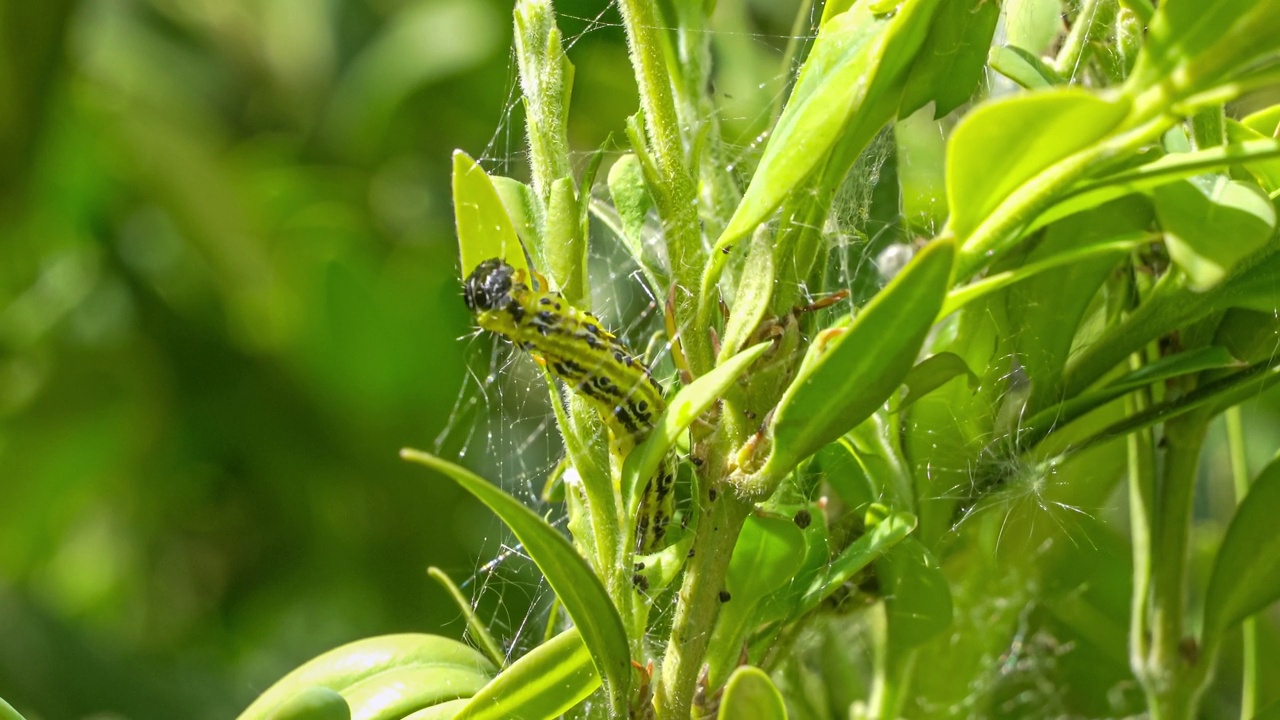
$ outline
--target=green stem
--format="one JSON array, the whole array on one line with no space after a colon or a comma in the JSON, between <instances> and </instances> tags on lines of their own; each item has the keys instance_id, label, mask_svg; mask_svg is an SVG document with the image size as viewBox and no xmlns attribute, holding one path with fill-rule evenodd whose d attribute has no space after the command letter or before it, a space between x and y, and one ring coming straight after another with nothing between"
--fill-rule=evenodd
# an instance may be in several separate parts
<instances>
[{"instance_id":1,"label":"green stem","mask_svg":"<svg viewBox=\"0 0 1280 720\"><path fill-rule=\"evenodd\" d=\"M1114 0L1084 0L1068 35L1053 64L1054 69L1062 78L1074 78L1079 68L1088 44L1099 34L1105 26L1104 20L1114 17Z\"/></svg>"},{"instance_id":2,"label":"green stem","mask_svg":"<svg viewBox=\"0 0 1280 720\"><path fill-rule=\"evenodd\" d=\"M721 603L732 599L722 595L730 558L743 524L752 507L751 503L738 499L728 484L717 483L719 497L703 509L696 529L693 544L695 555L689 559L678 596L672 630L664 659L655 700L658 720L688 720L699 675L703 666L712 631Z\"/></svg>"},{"instance_id":3,"label":"green stem","mask_svg":"<svg viewBox=\"0 0 1280 720\"><path fill-rule=\"evenodd\" d=\"M1129 645L1130 667L1144 689L1149 685L1147 664L1150 648L1149 608L1152 578L1152 559L1151 550L1155 500L1155 447L1152 429L1145 428L1127 436L1131 543L1132 547L1133 573ZM1150 402L1147 391L1131 394L1126 399L1126 415L1135 415L1146 409ZM1136 366L1141 360L1135 359Z\"/></svg>"},{"instance_id":4,"label":"green stem","mask_svg":"<svg viewBox=\"0 0 1280 720\"><path fill-rule=\"evenodd\" d=\"M1159 138L1166 130L1178 121L1173 115L1157 115L1137 123L1128 130L1067 157L1053 165L1015 190L964 240L955 275L957 281L965 280L987 265L994 257L1016 245L1020 230L1028 225L1069 187L1098 167L1117 158L1126 157ZM1141 117L1136 109L1132 116Z\"/></svg>"},{"instance_id":5,"label":"green stem","mask_svg":"<svg viewBox=\"0 0 1280 720\"><path fill-rule=\"evenodd\" d=\"M1250 617L1242 622L1242 671L1241 716L1242 720L1253 718L1257 712L1260 687L1258 650L1260 639L1259 629L1256 617ZM1237 504L1243 501L1249 490L1250 478L1247 455L1247 449L1241 409L1237 406L1226 411L1225 416L1230 454L1233 482Z\"/></svg>"},{"instance_id":6,"label":"green stem","mask_svg":"<svg viewBox=\"0 0 1280 720\"><path fill-rule=\"evenodd\" d=\"M696 185L690 172L666 61L667 51L655 13L655 4L646 0L620 0L618 4L627 35L631 61L637 81L647 137L656 168L661 176L661 187L651 188L661 218L676 287L675 314L683 352L695 376L704 374L715 365L707 328L696 325L697 301L693 289L698 288L700 272L705 263L698 212Z\"/></svg>"},{"instance_id":7,"label":"green stem","mask_svg":"<svg viewBox=\"0 0 1280 720\"><path fill-rule=\"evenodd\" d=\"M1205 679L1207 663L1202 661L1193 641L1185 632L1188 557L1189 539L1200 453L1206 432L1206 422L1201 413L1165 423L1165 448L1154 531L1151 609L1152 637L1146 688L1152 716L1155 720L1179 720L1192 717Z\"/></svg>"}]
</instances>

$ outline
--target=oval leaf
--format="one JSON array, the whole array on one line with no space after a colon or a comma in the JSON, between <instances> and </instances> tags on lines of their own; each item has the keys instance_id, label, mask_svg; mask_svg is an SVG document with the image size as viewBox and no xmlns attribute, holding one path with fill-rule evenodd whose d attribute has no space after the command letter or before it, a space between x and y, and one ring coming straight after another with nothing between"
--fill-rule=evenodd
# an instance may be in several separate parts
<instances>
[{"instance_id":1,"label":"oval leaf","mask_svg":"<svg viewBox=\"0 0 1280 720\"><path fill-rule=\"evenodd\" d=\"M303 690L279 706L270 716L270 720L351 720L351 710L341 694L328 688L315 686Z\"/></svg>"},{"instance_id":2,"label":"oval leaf","mask_svg":"<svg viewBox=\"0 0 1280 720\"><path fill-rule=\"evenodd\" d=\"M846 126L856 117L863 144L896 115L902 80L925 35L937 0L904 0L892 14L879 14L871 3L862 3L832 18L823 25L742 200L715 246L722 249L737 243L771 215L794 189L828 158L829 152L846 131Z\"/></svg>"},{"instance_id":3,"label":"oval leaf","mask_svg":"<svg viewBox=\"0 0 1280 720\"><path fill-rule=\"evenodd\" d=\"M948 226L962 242L998 205L1023 184L1058 161L1102 138L1122 120L1128 109L1128 102L1106 100L1086 91L1074 88L1056 88L1051 90L1018 95L981 105L960 122L949 141L946 160L948 207L953 211Z\"/></svg>"},{"instance_id":4,"label":"oval leaf","mask_svg":"<svg viewBox=\"0 0 1280 720\"><path fill-rule=\"evenodd\" d=\"M764 671L754 666L743 666L736 669L727 682L724 693L717 716L717 720L732 720L744 718L755 720L786 720L787 716L785 705L779 691Z\"/></svg>"},{"instance_id":5,"label":"oval leaf","mask_svg":"<svg viewBox=\"0 0 1280 720\"><path fill-rule=\"evenodd\" d=\"M428 664L394 667L346 688L342 694L351 709L351 720L398 720L409 713L444 702L472 696L486 686L490 679L488 674L469 669Z\"/></svg>"},{"instance_id":6,"label":"oval leaf","mask_svg":"<svg viewBox=\"0 0 1280 720\"><path fill-rule=\"evenodd\" d=\"M586 562L563 536L544 520L517 500L468 470L422 451L403 449L400 457L434 469L449 477L495 512L514 533L541 571L579 630L602 676L608 680L608 688L616 710L626 707L630 678L630 653L624 626L603 586Z\"/></svg>"},{"instance_id":7,"label":"oval leaf","mask_svg":"<svg viewBox=\"0 0 1280 720\"><path fill-rule=\"evenodd\" d=\"M281 705L309 688L317 686L340 692L368 678L401 666L427 664L440 668L453 668L489 676L496 669L484 656L469 646L449 638L434 635L409 633L380 636L355 641L321 654L290 672L265 691L239 716L239 720L258 720L269 717Z\"/></svg>"},{"instance_id":8,"label":"oval leaf","mask_svg":"<svg viewBox=\"0 0 1280 720\"><path fill-rule=\"evenodd\" d=\"M1156 214L1166 235L1166 242L1171 258L1187 275L1194 290L1204 291L1220 283L1238 262L1264 246L1271 237L1276 225L1275 209L1270 200L1256 187L1221 176L1202 176L1161 185L1154 192Z\"/></svg>"},{"instance_id":9,"label":"oval leaf","mask_svg":"<svg viewBox=\"0 0 1280 720\"><path fill-rule=\"evenodd\" d=\"M527 720L541 720L557 717L577 705L599 687L600 679L588 650L576 628L571 628L532 650L497 676L483 689L475 694L470 701L456 716L456 720L505 720L512 717Z\"/></svg>"},{"instance_id":10,"label":"oval leaf","mask_svg":"<svg viewBox=\"0 0 1280 720\"><path fill-rule=\"evenodd\" d=\"M467 154L458 149L453 156L452 188L455 217L461 260L461 275L464 279L483 261L493 258L501 258L514 267L527 269L528 265L523 248L501 198L488 174Z\"/></svg>"},{"instance_id":11,"label":"oval leaf","mask_svg":"<svg viewBox=\"0 0 1280 720\"><path fill-rule=\"evenodd\" d=\"M741 489L766 497L778 480L798 464L866 419L889 398L907 375L944 300L949 283L955 247L949 240L934 240L849 322L840 326L844 332L824 346L817 342L809 349L797 376L781 400L771 425L773 450L764 468Z\"/></svg>"},{"instance_id":12,"label":"oval leaf","mask_svg":"<svg viewBox=\"0 0 1280 720\"><path fill-rule=\"evenodd\" d=\"M1215 559L1205 602L1205 618L1204 622L1206 645L1215 640L1237 623L1280 599L1280 525L1276 521L1276 509L1280 507L1280 459L1275 459L1264 469L1248 491L1231 521Z\"/></svg>"}]
</instances>

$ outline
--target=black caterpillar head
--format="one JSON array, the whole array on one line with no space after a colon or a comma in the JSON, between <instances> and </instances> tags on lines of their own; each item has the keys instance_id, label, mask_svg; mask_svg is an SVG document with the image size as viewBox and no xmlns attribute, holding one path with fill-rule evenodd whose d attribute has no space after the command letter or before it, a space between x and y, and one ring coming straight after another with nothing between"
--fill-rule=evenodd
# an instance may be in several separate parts
<instances>
[{"instance_id":1,"label":"black caterpillar head","mask_svg":"<svg viewBox=\"0 0 1280 720\"><path fill-rule=\"evenodd\" d=\"M505 306L510 302L510 293L514 268L499 258L492 258L479 264L466 280L464 284L464 301L471 312L482 312Z\"/></svg>"}]
</instances>

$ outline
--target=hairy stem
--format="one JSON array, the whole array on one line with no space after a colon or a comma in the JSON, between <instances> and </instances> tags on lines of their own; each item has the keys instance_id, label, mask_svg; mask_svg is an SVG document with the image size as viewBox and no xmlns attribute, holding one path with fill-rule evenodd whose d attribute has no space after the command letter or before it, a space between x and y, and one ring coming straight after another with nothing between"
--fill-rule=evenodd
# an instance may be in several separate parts
<instances>
[{"instance_id":1,"label":"hairy stem","mask_svg":"<svg viewBox=\"0 0 1280 720\"><path fill-rule=\"evenodd\" d=\"M704 374L713 367L713 355L707 329L696 326L697 299L692 289L697 288L704 257L699 219L696 184L690 171L667 65L668 50L655 14L655 4L644 0L620 0L618 4L627 35L631 61L637 81L648 142L660 178L660 187L650 188L661 218L676 287L675 314L683 352L694 375Z\"/></svg>"},{"instance_id":2,"label":"hairy stem","mask_svg":"<svg viewBox=\"0 0 1280 720\"><path fill-rule=\"evenodd\" d=\"M703 499L704 505L693 542L694 556L689 559L678 596L672 630L663 662L655 703L658 720L685 720L689 718L695 690L720 605L733 599L725 594L725 582L730 558L743 524L751 508L751 503L738 499L728 484L716 483L718 495L715 500Z\"/></svg>"}]
</instances>

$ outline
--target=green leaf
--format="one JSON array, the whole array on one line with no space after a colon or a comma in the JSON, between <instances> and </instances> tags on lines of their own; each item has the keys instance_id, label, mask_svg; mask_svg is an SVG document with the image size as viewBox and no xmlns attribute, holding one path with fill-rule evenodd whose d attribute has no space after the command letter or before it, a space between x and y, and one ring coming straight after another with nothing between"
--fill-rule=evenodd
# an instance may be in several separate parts
<instances>
[{"instance_id":1,"label":"green leaf","mask_svg":"<svg viewBox=\"0 0 1280 720\"><path fill-rule=\"evenodd\" d=\"M467 628L473 636L473 640L496 666L501 667L506 664L506 657L496 641L490 633L487 627L480 619L470 600L463 595L460 589L444 571L437 567L432 566L427 569L428 576L435 580L443 587L453 600L466 620Z\"/></svg>"},{"instance_id":2,"label":"green leaf","mask_svg":"<svg viewBox=\"0 0 1280 720\"><path fill-rule=\"evenodd\" d=\"M501 258L517 269L528 267L523 247L501 199L488 174L467 154L459 150L454 152L452 183L455 217L461 260L461 274L464 279L483 261L493 258Z\"/></svg>"},{"instance_id":3,"label":"green leaf","mask_svg":"<svg viewBox=\"0 0 1280 720\"><path fill-rule=\"evenodd\" d=\"M876 522L868 531L843 550L831 563L826 570L810 587L804 596L799 609L800 614L808 611L907 537L917 526L917 518L912 513L896 512Z\"/></svg>"},{"instance_id":4,"label":"green leaf","mask_svg":"<svg viewBox=\"0 0 1280 720\"><path fill-rule=\"evenodd\" d=\"M474 676L484 682L495 670L491 662L473 648L449 638L423 634L397 634L362 639L339 647L319 655L290 672L265 691L239 716L239 720L258 720L268 718L283 704L311 687L322 687L342 693L356 685L401 667L429 667L442 671L456 672L459 677Z\"/></svg>"},{"instance_id":5,"label":"green leaf","mask_svg":"<svg viewBox=\"0 0 1280 720\"><path fill-rule=\"evenodd\" d=\"M19 713L7 702L2 698L0 698L0 720L24 720L23 716Z\"/></svg>"},{"instance_id":6,"label":"green leaf","mask_svg":"<svg viewBox=\"0 0 1280 720\"><path fill-rule=\"evenodd\" d=\"M556 179L551 185L543 252L546 264L544 270L555 288L559 290L570 303L582 308L589 307L590 301L587 277L587 239L582 233L581 215L573 180L568 177Z\"/></svg>"},{"instance_id":7,"label":"green leaf","mask_svg":"<svg viewBox=\"0 0 1280 720\"><path fill-rule=\"evenodd\" d=\"M1109 100L1079 88L1064 87L1033 93L1016 95L981 105L962 119L949 141L947 160L947 195L952 214L948 227L962 242L1014 191L1055 163L1103 138L1118 125L1128 111L1128 103L1123 100Z\"/></svg>"},{"instance_id":8,"label":"green leaf","mask_svg":"<svg viewBox=\"0 0 1280 720\"><path fill-rule=\"evenodd\" d=\"M911 68L905 86L905 92L899 110L899 116L908 116L931 101L935 104L934 118L941 118L968 101L982 78L989 47L1000 15L1000 4L986 0L951 0L941 4L934 16L922 49Z\"/></svg>"},{"instance_id":9,"label":"green leaf","mask_svg":"<svg viewBox=\"0 0 1280 720\"><path fill-rule=\"evenodd\" d=\"M1052 429L1063 426L1087 413L1132 391L1174 378L1210 370L1236 367L1241 364L1225 347L1213 345L1161 358L1121 377L1099 389L1072 397L1038 412L1023 422L1019 430L1019 442L1025 446L1035 445Z\"/></svg>"},{"instance_id":10,"label":"green leaf","mask_svg":"<svg viewBox=\"0 0 1280 720\"><path fill-rule=\"evenodd\" d=\"M471 698L463 698L455 700L447 701L430 707L419 710L403 717L402 720L453 720L461 710L470 703Z\"/></svg>"},{"instance_id":11,"label":"green leaf","mask_svg":"<svg viewBox=\"0 0 1280 720\"><path fill-rule=\"evenodd\" d=\"M714 403L722 397L726 389L736 381L771 345L768 341L748 348L680 390L655 422L653 432L627 456L622 469L622 493L627 502L630 517L634 517L640 498L641 478L650 478L684 431Z\"/></svg>"},{"instance_id":12,"label":"green leaf","mask_svg":"<svg viewBox=\"0 0 1280 720\"><path fill-rule=\"evenodd\" d=\"M940 308L948 288L955 247L949 240L935 240L928 245L852 319L824 332L809 349L796 376L779 403L770 427L773 450L757 477L748 480L738 488L761 498L768 495L779 480L800 462L865 420L890 397L907 375Z\"/></svg>"},{"instance_id":13,"label":"green leaf","mask_svg":"<svg viewBox=\"0 0 1280 720\"><path fill-rule=\"evenodd\" d=\"M767 228L761 227L753 236L722 339L722 344L718 362L725 362L744 345L758 326L769 307L775 282L772 237Z\"/></svg>"},{"instance_id":14,"label":"green leaf","mask_svg":"<svg viewBox=\"0 0 1280 720\"><path fill-rule=\"evenodd\" d=\"M1230 145L1243 145L1247 143L1269 143L1273 151L1270 157L1253 162L1241 163L1242 167L1251 175L1270 196L1280 189L1280 143L1245 124L1228 118L1226 124L1227 139Z\"/></svg>"},{"instance_id":15,"label":"green leaf","mask_svg":"<svg viewBox=\"0 0 1280 720\"><path fill-rule=\"evenodd\" d=\"M896 413L904 410L917 400L945 384L955 377L967 376L971 388L976 388L979 379L960 356L949 352L942 352L929 357L912 368L902 382L908 390L902 400L893 407L891 411Z\"/></svg>"},{"instance_id":16,"label":"green leaf","mask_svg":"<svg viewBox=\"0 0 1280 720\"><path fill-rule=\"evenodd\" d=\"M1230 2L1203 3L1199 0L1167 0L1161 3L1149 26L1144 46L1129 80L1132 93L1148 87L1160 87L1163 93L1177 99L1207 90L1226 80L1232 73L1280 52L1280 34L1259 29L1280 27L1280 4L1270 0L1234 0Z\"/></svg>"},{"instance_id":17,"label":"green leaf","mask_svg":"<svg viewBox=\"0 0 1280 720\"><path fill-rule=\"evenodd\" d=\"M902 81L923 40L937 0L903 0L894 14L877 14L871 3L861 3L825 21L797 80L789 100L770 137L756 171L740 203L717 242L711 259L722 264L723 251L754 231L824 162L834 146L841 141L859 149L896 115ZM853 123L856 137L845 137Z\"/></svg>"},{"instance_id":18,"label":"green leaf","mask_svg":"<svg viewBox=\"0 0 1280 720\"><path fill-rule=\"evenodd\" d=\"M1156 160L1078 185L1036 219L1030 229L1038 228L1068 216L1130 194L1149 191L1167 183L1212 171L1225 169L1239 165L1246 167L1280 158L1280 142L1265 138L1231 143L1197 151L1170 153Z\"/></svg>"},{"instance_id":19,"label":"green leaf","mask_svg":"<svg viewBox=\"0 0 1280 720\"><path fill-rule=\"evenodd\" d=\"M343 690L342 694L351 710L353 720L398 720L409 713L447 701L470 697L482 689L490 680L490 675L470 670L431 664L420 664L395 667L356 683Z\"/></svg>"},{"instance_id":20,"label":"green leaf","mask_svg":"<svg viewBox=\"0 0 1280 720\"><path fill-rule=\"evenodd\" d=\"M600 678L592 661L592 656L576 628L570 628L530 651L493 679L486 687L475 694L467 705L456 716L456 720L506 720L511 717L526 720L543 720L557 717L579 704L600 686Z\"/></svg>"},{"instance_id":21,"label":"green leaf","mask_svg":"<svg viewBox=\"0 0 1280 720\"><path fill-rule=\"evenodd\" d=\"M1026 89L1035 90L1066 84L1053 68L1036 55L1016 46L1008 45L991 48L989 56L990 67Z\"/></svg>"},{"instance_id":22,"label":"green leaf","mask_svg":"<svg viewBox=\"0 0 1280 720\"><path fill-rule=\"evenodd\" d=\"M764 671L754 666L743 666L736 669L727 682L717 715L717 720L733 720L749 718L753 720L786 720L788 716L781 694Z\"/></svg>"},{"instance_id":23,"label":"green leaf","mask_svg":"<svg viewBox=\"0 0 1280 720\"><path fill-rule=\"evenodd\" d=\"M891 641L898 649L917 645L926 641L949 627L952 621L953 609L950 587L935 558L922 544L913 538L904 538L876 561L876 571L880 581L880 591L885 603Z\"/></svg>"},{"instance_id":24,"label":"green leaf","mask_svg":"<svg viewBox=\"0 0 1280 720\"><path fill-rule=\"evenodd\" d=\"M582 635L602 676L607 679L610 696L616 710L626 707L631 673L629 645L623 624L602 584L585 561L565 538L543 519L518 501L472 472L427 453L411 449L403 449L400 457L436 470L452 479L495 512L513 532L542 572Z\"/></svg>"},{"instance_id":25,"label":"green leaf","mask_svg":"<svg viewBox=\"0 0 1280 720\"><path fill-rule=\"evenodd\" d=\"M540 258L542 254L541 228L545 221L544 210L532 189L526 184L505 176L490 176L491 181L501 200L508 217L511 221L519 239L531 257Z\"/></svg>"},{"instance_id":26,"label":"green leaf","mask_svg":"<svg viewBox=\"0 0 1280 720\"><path fill-rule=\"evenodd\" d=\"M1166 236L1166 243L1172 260L1188 275L1191 288L1198 291L1207 290L1225 279L1236 263L1263 247L1271 237L1276 225L1275 209L1268 198L1257 188L1222 176L1208 176L1179 181L1155 189L1155 210Z\"/></svg>"},{"instance_id":27,"label":"green leaf","mask_svg":"<svg viewBox=\"0 0 1280 720\"><path fill-rule=\"evenodd\" d=\"M644 173L636 154L629 153L620 157L611 167L608 174L607 182L615 208L620 218L623 231L622 235L631 256L641 263L645 257L643 230L649 213L655 206L645 183Z\"/></svg>"},{"instance_id":28,"label":"green leaf","mask_svg":"<svg viewBox=\"0 0 1280 720\"><path fill-rule=\"evenodd\" d=\"M1280 525L1276 521L1276 512L1280 505L1280 458L1264 468L1243 499L1229 525L1215 559L1205 601L1204 630L1206 645L1221 638L1235 624L1265 608L1280 598Z\"/></svg>"},{"instance_id":29,"label":"green leaf","mask_svg":"<svg viewBox=\"0 0 1280 720\"><path fill-rule=\"evenodd\" d=\"M270 715L270 720L351 720L351 710L342 695L336 691L325 687L314 686L302 690L276 708Z\"/></svg>"}]
</instances>

